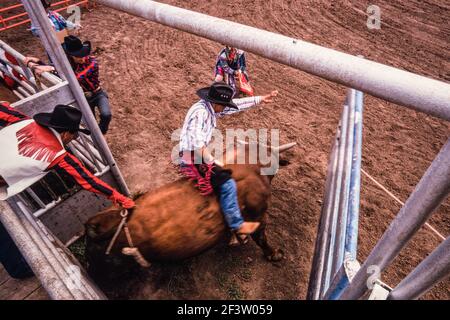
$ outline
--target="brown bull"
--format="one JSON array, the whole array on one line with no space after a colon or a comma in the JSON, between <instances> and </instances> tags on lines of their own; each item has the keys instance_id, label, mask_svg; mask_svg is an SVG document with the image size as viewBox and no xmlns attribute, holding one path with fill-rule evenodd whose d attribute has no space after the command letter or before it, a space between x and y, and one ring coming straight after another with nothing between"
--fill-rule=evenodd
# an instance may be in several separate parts
<instances>
[{"instance_id":1,"label":"brown bull","mask_svg":"<svg viewBox=\"0 0 450 320\"><path fill-rule=\"evenodd\" d=\"M184 178L142 195L136 199L136 207L128 221L128 225L134 244L148 261L175 261L194 256L214 246L223 240L229 239L230 235L220 209L219 201L215 195L205 196L200 195L193 183ZM265 235L267 210L269 205L271 190L271 181L274 176L260 175L261 164L230 164L224 166L232 170L232 176L237 184L239 204L245 221L260 221L262 226L251 236L262 249L268 260L279 261L283 256L282 251L273 249L268 243ZM120 209L116 207L111 207L97 214L86 223L87 243L87 253L98 262L100 257L104 257L106 247L120 223ZM128 247L128 241L122 231L114 246L112 254L120 254L122 248ZM295 143L279 147L278 151L282 152L293 147ZM279 161L278 152L271 151L272 161ZM246 163L248 163L248 146L246 146ZM232 157L237 158L236 149ZM228 160L224 163L237 162Z\"/></svg>"}]
</instances>

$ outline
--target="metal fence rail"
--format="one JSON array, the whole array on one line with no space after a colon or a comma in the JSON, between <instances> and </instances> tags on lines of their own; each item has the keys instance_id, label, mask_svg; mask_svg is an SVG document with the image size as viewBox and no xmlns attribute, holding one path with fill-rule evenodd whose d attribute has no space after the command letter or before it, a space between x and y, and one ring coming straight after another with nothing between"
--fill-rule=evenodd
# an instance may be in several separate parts
<instances>
[{"instance_id":1,"label":"metal fence rail","mask_svg":"<svg viewBox=\"0 0 450 320\"><path fill-rule=\"evenodd\" d=\"M439 153L425 173L412 193L368 257L350 284L342 293L341 299L359 299L368 289L366 283L369 276L368 267L375 266L382 271L388 267L401 250L409 241L419 229L446 198L450 192L450 138ZM450 251L445 254L450 255Z\"/></svg>"},{"instance_id":2,"label":"metal fence rail","mask_svg":"<svg viewBox=\"0 0 450 320\"><path fill-rule=\"evenodd\" d=\"M24 64L25 56L20 53L6 43L0 39L0 48L9 54L19 62L21 70L16 70L24 76L30 83L36 84L36 80L30 69L27 68ZM58 84L58 83L63 81L51 73L45 72L41 76L52 85Z\"/></svg>"},{"instance_id":3,"label":"metal fence rail","mask_svg":"<svg viewBox=\"0 0 450 320\"><path fill-rule=\"evenodd\" d=\"M357 246L361 163L363 94L350 88L343 112L328 166L327 179L324 198L313 260L307 297L309 299L358 299L368 290L367 281L371 273L369 268L376 267L381 271L388 267L401 250L447 196L450 192L450 139L446 143L401 210L362 266L357 261ZM448 239L427 258L389 294L392 289L377 279L375 286L376 290L385 290L383 294L373 293L373 299L415 299L422 295L434 285L450 274L450 258L449 241Z\"/></svg>"},{"instance_id":4,"label":"metal fence rail","mask_svg":"<svg viewBox=\"0 0 450 320\"><path fill-rule=\"evenodd\" d=\"M424 260L404 279L391 291L388 297L389 300L396 300L417 299L429 290L436 284L445 279L450 273L450 237L449 237Z\"/></svg>"}]
</instances>

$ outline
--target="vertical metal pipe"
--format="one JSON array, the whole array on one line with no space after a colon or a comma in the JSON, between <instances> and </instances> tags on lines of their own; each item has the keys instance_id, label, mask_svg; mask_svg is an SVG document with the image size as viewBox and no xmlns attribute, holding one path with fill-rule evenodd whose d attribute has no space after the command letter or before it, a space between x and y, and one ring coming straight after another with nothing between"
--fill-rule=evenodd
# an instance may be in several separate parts
<instances>
[{"instance_id":1,"label":"vertical metal pipe","mask_svg":"<svg viewBox=\"0 0 450 320\"><path fill-rule=\"evenodd\" d=\"M78 159L82 161L85 166L91 171L95 172L96 170L96 168L94 164L87 158L85 156L76 146L73 142L69 145L69 147L72 152Z\"/></svg>"},{"instance_id":2,"label":"vertical metal pipe","mask_svg":"<svg viewBox=\"0 0 450 320\"><path fill-rule=\"evenodd\" d=\"M320 299L322 283L321 281L326 261L325 260L328 237L330 230L331 206L332 200L334 197L335 189L333 188L337 164L338 138L339 130L338 130L334 139L327 170L324 198L322 205L320 218L315 245L314 255L310 275L307 295L306 300L316 300Z\"/></svg>"},{"instance_id":3,"label":"vertical metal pipe","mask_svg":"<svg viewBox=\"0 0 450 320\"><path fill-rule=\"evenodd\" d=\"M388 296L388 300L405 300L418 299L435 285L450 275L450 237L449 237L442 243L424 260L405 278L400 282Z\"/></svg>"},{"instance_id":4,"label":"vertical metal pipe","mask_svg":"<svg viewBox=\"0 0 450 320\"><path fill-rule=\"evenodd\" d=\"M47 52L50 56L59 74L63 79L68 81L70 87L79 107L83 114L84 121L92 132L92 137L103 154L108 164L120 190L124 194L129 195L130 193L125 181L103 136L99 128L95 118L88 104L75 75L58 39L57 38L50 23L40 0L21 0L28 13L34 25L39 27L41 31L40 36L43 44Z\"/></svg>"},{"instance_id":5,"label":"vertical metal pipe","mask_svg":"<svg viewBox=\"0 0 450 320\"><path fill-rule=\"evenodd\" d=\"M354 145L353 150L352 169L351 176L349 200L348 217L346 235L345 251L350 254L352 259L357 259L357 248L358 232L359 216L361 180L362 141L363 119L363 93L360 91L356 91L355 112Z\"/></svg>"},{"instance_id":6,"label":"vertical metal pipe","mask_svg":"<svg viewBox=\"0 0 450 320\"><path fill-rule=\"evenodd\" d=\"M449 138L421 179L415 189L370 254L350 284L342 294L341 299L357 299L363 295L367 289L366 282L369 275L367 271L370 266L376 266L382 271L388 266L412 237L446 198L450 192L450 140Z\"/></svg>"},{"instance_id":7,"label":"vertical metal pipe","mask_svg":"<svg viewBox=\"0 0 450 320\"><path fill-rule=\"evenodd\" d=\"M341 185L340 188L340 197L338 207L339 214L336 232L336 240L332 266L332 274L334 275L342 266L344 259L345 242L346 236L347 216L349 195L351 171L352 165L353 144L355 120L355 107L356 91L353 89L348 89L347 99L349 107L349 115L348 115L346 139L344 143L344 162Z\"/></svg>"},{"instance_id":8,"label":"vertical metal pipe","mask_svg":"<svg viewBox=\"0 0 450 320\"><path fill-rule=\"evenodd\" d=\"M104 157L97 149L91 137L92 136L85 136L86 140L87 143L94 154L95 156L98 160L100 162L104 165L106 166L107 164Z\"/></svg>"},{"instance_id":9,"label":"vertical metal pipe","mask_svg":"<svg viewBox=\"0 0 450 320\"><path fill-rule=\"evenodd\" d=\"M25 81L18 79L19 80L18 83L27 90L30 94L31 95L36 94L36 90L29 84Z\"/></svg>"},{"instance_id":10,"label":"vertical metal pipe","mask_svg":"<svg viewBox=\"0 0 450 320\"><path fill-rule=\"evenodd\" d=\"M347 100L343 107L339 140L338 163L336 173L335 171L336 177L334 186L335 192L332 204L331 226L329 236L329 244L327 248L326 267L322 281L323 285L322 290L323 295L327 291L330 283L334 275L332 272L332 266L335 247L336 231L340 212L339 211L339 203L341 192L340 187L342 183L342 175L344 170L345 154L345 144L347 132L349 109L348 101Z\"/></svg>"},{"instance_id":11,"label":"vertical metal pipe","mask_svg":"<svg viewBox=\"0 0 450 320\"><path fill-rule=\"evenodd\" d=\"M17 86L17 91L21 93L19 94L21 94L26 97L30 97L32 95L22 87L21 86Z\"/></svg>"},{"instance_id":12,"label":"vertical metal pipe","mask_svg":"<svg viewBox=\"0 0 450 320\"><path fill-rule=\"evenodd\" d=\"M100 172L101 170L101 168L95 164L97 163L94 162L95 158L94 157L94 161L91 156L87 151L84 145L82 145L79 141L75 140L71 142L72 146L76 149L83 155L83 159L87 160L92 167L95 171Z\"/></svg>"},{"instance_id":13,"label":"vertical metal pipe","mask_svg":"<svg viewBox=\"0 0 450 320\"><path fill-rule=\"evenodd\" d=\"M339 295L343 288L347 286L349 282L345 271L345 267L343 263L341 266L335 274L326 293L325 292L321 300L337 300Z\"/></svg>"},{"instance_id":14,"label":"vertical metal pipe","mask_svg":"<svg viewBox=\"0 0 450 320\"><path fill-rule=\"evenodd\" d=\"M46 207L45 203L44 203L31 188L27 188L26 191L31 197L39 206L41 209Z\"/></svg>"},{"instance_id":15,"label":"vertical metal pipe","mask_svg":"<svg viewBox=\"0 0 450 320\"><path fill-rule=\"evenodd\" d=\"M348 202L348 207L345 237L345 248L341 248L340 250L344 251L346 259L356 260L357 256L358 223L359 219L360 191L360 182L362 150L363 102L363 93L359 91L356 91L355 102L354 106L355 112L353 133L354 137L353 142L352 163L351 170L350 186ZM339 298L345 288L350 284L346 274L338 273L328 291L325 297L325 299L335 300Z\"/></svg>"},{"instance_id":16,"label":"vertical metal pipe","mask_svg":"<svg viewBox=\"0 0 450 320\"><path fill-rule=\"evenodd\" d=\"M26 97L21 94L21 93L16 90L12 90L12 92L20 99L18 100L22 100L26 98Z\"/></svg>"}]
</instances>

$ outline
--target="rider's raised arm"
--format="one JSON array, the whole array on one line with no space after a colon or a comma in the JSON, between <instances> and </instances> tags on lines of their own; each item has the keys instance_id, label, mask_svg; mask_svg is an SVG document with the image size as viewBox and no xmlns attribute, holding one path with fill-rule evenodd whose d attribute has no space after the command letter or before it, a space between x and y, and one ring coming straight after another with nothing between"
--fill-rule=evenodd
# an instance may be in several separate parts
<instances>
[{"instance_id":1,"label":"rider's raised arm","mask_svg":"<svg viewBox=\"0 0 450 320\"><path fill-rule=\"evenodd\" d=\"M252 96L254 97L250 97L235 99L233 99L233 101L238 107L238 109L228 107L224 108L223 112L218 113L218 116L222 116L236 113L250 108L261 103L263 98L262 96Z\"/></svg>"}]
</instances>

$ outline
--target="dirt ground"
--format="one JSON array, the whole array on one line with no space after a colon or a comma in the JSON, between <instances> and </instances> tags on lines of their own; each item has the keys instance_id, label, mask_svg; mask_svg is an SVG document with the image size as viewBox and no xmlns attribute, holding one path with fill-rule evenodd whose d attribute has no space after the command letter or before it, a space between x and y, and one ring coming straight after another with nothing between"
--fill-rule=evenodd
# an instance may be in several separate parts
<instances>
[{"instance_id":1,"label":"dirt ground","mask_svg":"<svg viewBox=\"0 0 450 320\"><path fill-rule=\"evenodd\" d=\"M259 94L275 89L280 90L280 95L276 102L222 120L219 128L280 128L282 143L297 141L299 145L291 154L291 165L281 169L274 181L268 235L270 241L285 252L286 257L281 263L273 264L266 261L254 243L234 249L221 247L179 264L157 265L149 271L138 273L104 289L114 298L149 299L304 299L306 295L329 154L346 93L346 88L248 53L247 59L251 81ZM221 48L220 44L102 7L82 13L83 29L75 33L92 42L101 65L101 78L112 103L113 119L107 139L132 192L151 190L177 177L169 162L170 151L175 143L170 141L171 133L181 126L187 109L196 101L195 90L212 82L215 57ZM418 0L376 1L382 12L382 26L380 30L369 30L366 26L366 9L371 1L282 0L224 1L219 0L197 1L165 0L164 2L297 38L342 51L444 81L450 81L450 2L446 0ZM365 96L363 168L402 200L406 199L450 134L450 124L370 96ZM358 259L363 261L401 207L363 175L362 182L361 207ZM422 228L382 277L385 282L393 287L441 242L429 229ZM46 57L38 43L23 27L0 33L1 38L25 54ZM446 236L450 233L450 203L448 199L428 222ZM425 299L450 299L450 280L446 280L428 293Z\"/></svg>"}]
</instances>

